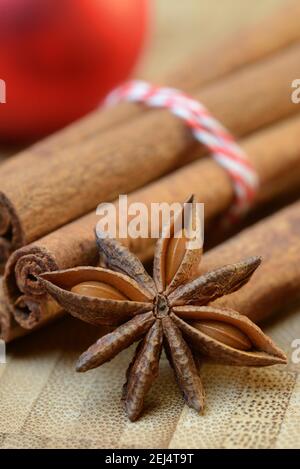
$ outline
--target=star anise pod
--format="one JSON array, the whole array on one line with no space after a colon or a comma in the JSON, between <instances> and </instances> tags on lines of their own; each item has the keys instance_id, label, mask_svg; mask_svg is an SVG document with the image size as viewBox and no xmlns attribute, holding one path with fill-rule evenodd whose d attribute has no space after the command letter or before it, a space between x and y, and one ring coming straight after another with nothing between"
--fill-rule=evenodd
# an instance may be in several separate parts
<instances>
[{"instance_id":1,"label":"star anise pod","mask_svg":"<svg viewBox=\"0 0 300 469\"><path fill-rule=\"evenodd\" d=\"M145 396L158 373L160 354L164 347L187 404L200 413L204 403L204 392L195 361L195 354L208 357L222 363L247 366L264 366L287 362L285 355L251 320L235 311L215 307L211 301L237 290L247 283L262 260L258 257L251 257L241 262L223 267L199 276L198 268L202 253L202 247L191 248L184 230L175 236L176 220L183 218L183 209L165 229L156 247L153 280L148 274L139 260L116 240L98 237L97 242L101 252L105 257L108 268L81 267L43 274L41 279L48 293L70 314L94 325L105 324L119 326L111 332L103 336L79 357L76 370L83 372L99 366L115 357L119 352L141 339L127 373L127 380L123 392L126 411L131 421L138 419L142 409ZM190 228L198 223L194 200L192 200L189 220Z\"/></svg>"}]
</instances>

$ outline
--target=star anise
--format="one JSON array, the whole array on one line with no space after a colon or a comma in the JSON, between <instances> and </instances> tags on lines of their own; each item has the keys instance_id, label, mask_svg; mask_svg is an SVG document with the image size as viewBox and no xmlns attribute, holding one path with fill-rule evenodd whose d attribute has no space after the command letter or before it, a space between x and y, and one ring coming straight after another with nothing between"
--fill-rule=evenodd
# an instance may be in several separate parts
<instances>
[{"instance_id":1,"label":"star anise","mask_svg":"<svg viewBox=\"0 0 300 469\"><path fill-rule=\"evenodd\" d=\"M262 260L258 257L251 257L241 262L223 267L199 276L198 268L202 252L202 247L191 248L185 231L175 234L176 220L183 218L183 209L165 229L156 247L153 280L148 274L139 260L116 240L98 237L97 242L101 252L105 257L108 268L82 267L43 274L41 279L48 293L70 314L95 325L105 324L119 326L111 332L103 336L79 357L76 370L83 372L99 366L115 357L119 352L141 339L127 373L127 380L123 390L126 411L131 421L136 420L141 413L145 396L158 373L160 356L163 346L172 367L187 404L200 413L204 403L204 392L195 361L195 355L206 356L222 363L247 366L264 366L287 362L284 353L249 319L233 310L216 308L211 301L237 290L247 283ZM190 227L194 227L198 220L193 199L189 219Z\"/></svg>"}]
</instances>

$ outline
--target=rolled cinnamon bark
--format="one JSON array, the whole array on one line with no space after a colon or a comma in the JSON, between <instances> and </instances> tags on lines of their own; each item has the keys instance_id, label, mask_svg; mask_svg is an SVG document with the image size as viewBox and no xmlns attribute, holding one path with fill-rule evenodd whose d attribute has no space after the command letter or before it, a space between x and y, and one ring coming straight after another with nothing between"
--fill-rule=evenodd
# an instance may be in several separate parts
<instances>
[{"instance_id":1,"label":"rolled cinnamon bark","mask_svg":"<svg viewBox=\"0 0 300 469\"><path fill-rule=\"evenodd\" d=\"M249 317L255 322L260 322L289 303L294 302L300 298L300 201L245 230L235 237L205 254L199 269L202 272L206 272L222 265L239 261L249 256L260 255L263 259L262 265L245 288L213 303L235 309ZM22 318L19 313L17 317L19 322ZM41 316L39 325L43 324ZM29 326L29 320L26 325Z\"/></svg>"},{"instance_id":2,"label":"rolled cinnamon bark","mask_svg":"<svg viewBox=\"0 0 300 469\"><path fill-rule=\"evenodd\" d=\"M2 283L2 278L0 278L0 338L6 342L8 342L20 337L26 333L26 330L21 327L15 320L4 298Z\"/></svg>"},{"instance_id":3,"label":"rolled cinnamon bark","mask_svg":"<svg viewBox=\"0 0 300 469\"><path fill-rule=\"evenodd\" d=\"M111 200L121 192L129 192L165 174L171 170L187 162L187 154L197 145L191 134L179 120L165 111L159 110L144 114L139 120L135 120L87 141L71 149L61 150L54 154L47 154L39 146L33 147L1 165L0 169L1 185L0 202L1 224L0 253L3 262L7 253L22 245L29 243L43 235L93 209L100 201ZM246 67L230 75L221 82L217 82L196 93L195 97L201 101L235 134L241 136L251 132L297 112L298 108L290 98L291 80L300 74L300 42L265 60Z\"/></svg>"},{"instance_id":4,"label":"rolled cinnamon bark","mask_svg":"<svg viewBox=\"0 0 300 469\"><path fill-rule=\"evenodd\" d=\"M218 266L224 265L257 254L262 256L262 263L245 288L215 301L214 305L235 309L247 316L255 322L260 322L289 305L294 303L300 299L300 202L298 201L264 220L244 230L240 234L206 253L199 269L203 272L207 272Z\"/></svg>"},{"instance_id":5,"label":"rolled cinnamon bark","mask_svg":"<svg viewBox=\"0 0 300 469\"><path fill-rule=\"evenodd\" d=\"M16 251L7 262L5 277L5 287L8 300L14 309L15 318L24 327L29 328L44 320L43 313L36 308L31 312L29 304L23 309L17 300L25 294L30 298L44 300L44 292L37 279L40 272L69 268L78 265L95 265L98 259L98 254L95 243L94 229L99 217L93 212L63 227L33 243ZM300 142L299 138L300 116L296 116L250 137L243 142L243 147L257 170L261 183L257 196L256 204L262 204L299 186L300 170ZM192 192L196 194L199 201L205 203L205 217L206 227L209 227L209 222L229 208L234 195L232 185L225 171L213 159L205 158L188 165L128 196L128 204L136 202L144 203L149 209L152 202L181 202ZM149 259L152 254L155 240L150 238L128 239L122 241L143 260Z\"/></svg>"},{"instance_id":6,"label":"rolled cinnamon bark","mask_svg":"<svg viewBox=\"0 0 300 469\"><path fill-rule=\"evenodd\" d=\"M63 314L62 308L53 300L49 297L45 298L44 295L42 298L29 296L24 294L19 296L14 307L8 303L3 288L3 278L0 276L0 339L3 339L6 343L25 335L32 330L35 330L56 319ZM43 321L32 321L32 327L23 327L14 319L14 308L20 309L21 311L29 310L32 317L43 317Z\"/></svg>"}]
</instances>

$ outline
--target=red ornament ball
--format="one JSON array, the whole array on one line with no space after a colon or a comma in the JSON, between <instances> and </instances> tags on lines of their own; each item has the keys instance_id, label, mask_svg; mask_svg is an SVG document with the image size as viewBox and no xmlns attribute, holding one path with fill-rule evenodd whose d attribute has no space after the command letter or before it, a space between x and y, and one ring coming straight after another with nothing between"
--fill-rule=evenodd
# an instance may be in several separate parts
<instances>
[{"instance_id":1,"label":"red ornament ball","mask_svg":"<svg viewBox=\"0 0 300 469\"><path fill-rule=\"evenodd\" d=\"M135 63L142 47L146 31L148 12L148 0L0 0L0 79L6 83L6 104L0 104L0 141L19 141L39 138L56 130L79 118L96 107L111 89L127 78Z\"/></svg>"}]
</instances>

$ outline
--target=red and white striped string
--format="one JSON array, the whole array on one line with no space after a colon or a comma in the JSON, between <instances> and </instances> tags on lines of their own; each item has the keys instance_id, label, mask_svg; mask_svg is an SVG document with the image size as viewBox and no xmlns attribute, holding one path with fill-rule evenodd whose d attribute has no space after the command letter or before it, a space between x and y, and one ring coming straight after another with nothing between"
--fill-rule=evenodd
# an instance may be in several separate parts
<instances>
[{"instance_id":1,"label":"red and white striped string","mask_svg":"<svg viewBox=\"0 0 300 469\"><path fill-rule=\"evenodd\" d=\"M215 161L223 167L231 178L235 194L235 199L228 215L230 220L234 221L247 211L253 202L258 186L258 177L255 170L244 152L231 135L209 112L202 104L187 95L176 89L165 87L158 87L144 81L137 80L133 80L123 84L111 92L106 98L105 105L112 106L124 101L143 103L151 107L165 108L178 117L182 119L191 130L195 138L208 149Z\"/></svg>"}]
</instances>

